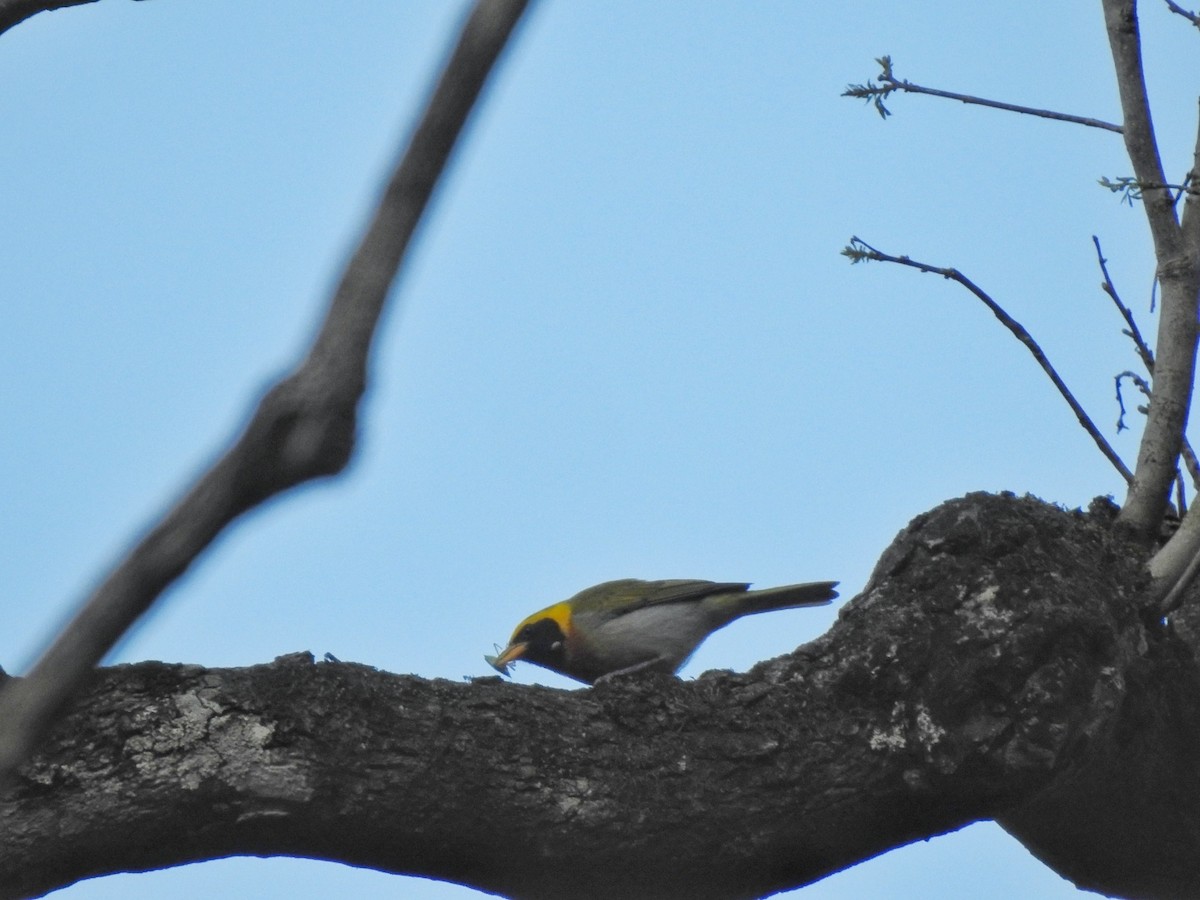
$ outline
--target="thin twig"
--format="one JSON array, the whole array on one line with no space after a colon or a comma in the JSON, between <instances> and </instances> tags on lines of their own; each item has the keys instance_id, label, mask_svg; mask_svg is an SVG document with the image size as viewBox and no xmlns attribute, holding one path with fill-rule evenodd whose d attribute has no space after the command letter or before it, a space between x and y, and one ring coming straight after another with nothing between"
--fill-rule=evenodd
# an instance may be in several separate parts
<instances>
[{"instance_id":1,"label":"thin twig","mask_svg":"<svg viewBox=\"0 0 1200 900\"><path fill-rule=\"evenodd\" d=\"M1190 21L1192 25L1200 29L1200 16L1187 10L1170 0L1165 0L1167 6L1170 11Z\"/></svg>"},{"instance_id":2,"label":"thin twig","mask_svg":"<svg viewBox=\"0 0 1200 900\"><path fill-rule=\"evenodd\" d=\"M1043 118L1083 125L1122 134L1122 126L1101 120L986 99L974 96L927 87L894 77L891 56L885 56L875 59L881 66L878 85L869 79L865 84L849 84L842 95L866 100L872 103L883 119L892 113L882 102L894 91L929 95L958 101L966 104L977 105Z\"/></svg>"},{"instance_id":3,"label":"thin twig","mask_svg":"<svg viewBox=\"0 0 1200 900\"><path fill-rule=\"evenodd\" d=\"M1103 176L1098 181L1099 186L1121 195L1120 201L1132 207L1135 201L1143 200L1145 191L1149 189L1164 189L1177 192L1173 198L1173 204L1177 204L1180 197L1198 192L1189 186L1189 178L1185 177L1184 181L1178 184L1169 182L1155 183L1147 183L1130 176L1120 176L1114 179Z\"/></svg>"},{"instance_id":4,"label":"thin twig","mask_svg":"<svg viewBox=\"0 0 1200 900\"><path fill-rule=\"evenodd\" d=\"M1107 261L1103 254L1098 236L1092 235L1104 281L1101 287L1117 307L1128 327L1121 331L1133 341L1138 354L1148 374L1153 378L1155 362L1153 352L1146 343L1137 325L1132 312L1120 299L1107 267ZM1181 454L1195 489L1200 490L1200 463L1186 435L1183 435ZM1120 382L1123 377L1138 378L1132 372L1124 372L1116 377L1117 395L1120 411L1117 428L1119 432L1125 427L1123 422L1125 410L1120 391ZM1147 397L1151 396L1150 387L1143 384L1138 385Z\"/></svg>"},{"instance_id":5,"label":"thin twig","mask_svg":"<svg viewBox=\"0 0 1200 900\"><path fill-rule=\"evenodd\" d=\"M1200 190L1189 189L1186 193L1186 199L1180 220L1184 246L1194 254L1200 254ZM1197 117L1197 134L1193 152L1193 164L1184 180L1185 185L1194 186L1200 179L1200 113ZM1177 196L1175 202L1179 201Z\"/></svg>"},{"instance_id":6,"label":"thin twig","mask_svg":"<svg viewBox=\"0 0 1200 900\"><path fill-rule=\"evenodd\" d=\"M1128 326L1123 332L1134 342L1137 352L1149 374L1153 376L1154 364L1153 353L1145 341L1138 327L1131 311L1120 299L1107 267L1107 261L1103 254L1100 242L1097 236L1093 235L1092 239L1096 249L1098 261L1104 280L1102 288L1116 306Z\"/></svg>"},{"instance_id":7,"label":"thin twig","mask_svg":"<svg viewBox=\"0 0 1200 900\"><path fill-rule=\"evenodd\" d=\"M1181 452L1184 462L1192 481L1193 490L1200 491L1200 460L1185 436Z\"/></svg>"},{"instance_id":8,"label":"thin twig","mask_svg":"<svg viewBox=\"0 0 1200 900\"><path fill-rule=\"evenodd\" d=\"M869 260L894 263L941 276L960 284L981 300L1010 332L1025 345L1073 411L1080 424L1091 437L1101 451L1127 483L1132 480L1133 475L1094 424L1050 362L1041 348L1024 327L1011 316L982 289L956 269L936 266L916 261L906 256L894 256L883 253L856 237L852 237L850 243L842 252L854 262Z\"/></svg>"},{"instance_id":9,"label":"thin twig","mask_svg":"<svg viewBox=\"0 0 1200 900\"><path fill-rule=\"evenodd\" d=\"M1183 197L1195 195L1200 193L1193 185L1195 177L1195 172L1189 171L1179 186L1177 192L1173 198L1173 205L1177 207L1179 202Z\"/></svg>"},{"instance_id":10,"label":"thin twig","mask_svg":"<svg viewBox=\"0 0 1200 900\"><path fill-rule=\"evenodd\" d=\"M41 657L26 679L11 679L0 694L0 782L25 759L52 724L59 710L118 639L226 528L243 513L275 495L303 482L342 471L353 451L358 401L365 389L371 345L379 318L400 264L434 188L493 65L526 6L526 0L480 0L471 11L421 119L338 286L317 337L301 364L266 393L240 438L113 570Z\"/></svg>"},{"instance_id":11,"label":"thin twig","mask_svg":"<svg viewBox=\"0 0 1200 900\"><path fill-rule=\"evenodd\" d=\"M1126 370L1115 376L1115 386L1116 398L1119 408L1119 416L1116 425L1118 433L1127 429L1124 420L1127 411L1123 400L1122 387L1122 381L1126 379L1131 380L1143 395L1149 399L1151 395L1151 389L1149 383L1145 379L1133 372ZM1148 406L1138 406L1138 412L1148 412Z\"/></svg>"}]
</instances>

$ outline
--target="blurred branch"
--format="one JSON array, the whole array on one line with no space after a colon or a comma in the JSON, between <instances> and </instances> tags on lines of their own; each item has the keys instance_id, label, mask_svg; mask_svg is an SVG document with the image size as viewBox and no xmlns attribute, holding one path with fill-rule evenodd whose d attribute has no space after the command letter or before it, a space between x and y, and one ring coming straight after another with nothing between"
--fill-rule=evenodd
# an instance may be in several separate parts
<instances>
[{"instance_id":1,"label":"blurred branch","mask_svg":"<svg viewBox=\"0 0 1200 900\"><path fill-rule=\"evenodd\" d=\"M458 137L494 63L526 6L525 0L480 0L470 13L422 117L339 284L312 347L298 367L266 392L241 436L140 541L102 583L39 660L27 678L10 681L0 696L0 781L25 759L52 723L58 711L120 637L191 564L225 528L245 512L277 494L310 480L335 474L345 468L354 448L358 402L366 386L369 353L377 324L400 263Z\"/></svg>"},{"instance_id":2,"label":"blurred branch","mask_svg":"<svg viewBox=\"0 0 1200 900\"><path fill-rule=\"evenodd\" d=\"M892 113L883 102L891 93L897 91L934 96L959 101L966 104L976 105L1054 120L1069 122L1119 133L1123 132L1121 126L1096 119L990 100L974 96L927 87L894 77L891 56L885 56L875 59L881 68L878 85L870 79L864 84L849 84L841 96L855 97L873 104L880 116L885 119Z\"/></svg>"},{"instance_id":3,"label":"blurred branch","mask_svg":"<svg viewBox=\"0 0 1200 900\"><path fill-rule=\"evenodd\" d=\"M960 284L982 301L996 317L1030 352L1072 410L1080 424L1091 437L1101 451L1127 483L1133 478L1132 474L1092 421L1049 361L1041 347L1021 324L1012 317L982 289L956 269L935 266L913 260L906 256L894 256L880 252L857 237L852 237L850 243L841 253L855 263L869 261L890 262L928 273L936 274Z\"/></svg>"},{"instance_id":4,"label":"blurred branch","mask_svg":"<svg viewBox=\"0 0 1200 900\"><path fill-rule=\"evenodd\" d=\"M38 13L46 11L50 11L95 2L95 0L0 0L0 34Z\"/></svg>"}]
</instances>

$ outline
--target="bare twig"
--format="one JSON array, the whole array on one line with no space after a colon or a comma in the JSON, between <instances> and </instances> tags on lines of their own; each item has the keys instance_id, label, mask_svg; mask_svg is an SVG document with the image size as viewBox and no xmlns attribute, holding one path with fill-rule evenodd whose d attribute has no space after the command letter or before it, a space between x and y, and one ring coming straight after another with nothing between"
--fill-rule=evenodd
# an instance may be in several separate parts
<instances>
[{"instance_id":1,"label":"bare twig","mask_svg":"<svg viewBox=\"0 0 1200 900\"><path fill-rule=\"evenodd\" d=\"M1190 170L1179 186L1177 192L1173 198L1173 204L1177 207L1180 200L1184 197L1199 193L1194 183L1195 174Z\"/></svg>"},{"instance_id":2,"label":"bare twig","mask_svg":"<svg viewBox=\"0 0 1200 900\"><path fill-rule=\"evenodd\" d=\"M1107 267L1107 261L1103 254L1098 237L1093 236L1099 265L1104 279L1102 288L1116 306L1128 327L1121 331L1133 341L1138 354L1149 376L1154 376L1155 362L1153 352L1146 343L1137 325L1132 312L1120 299ZM1182 455L1194 488L1200 489L1200 463L1185 433L1182 439ZM1121 395L1120 384L1123 377L1133 378L1147 398L1151 396L1150 386L1130 372L1124 372L1116 376L1117 397L1120 413L1117 425L1118 431L1123 430L1125 410Z\"/></svg>"},{"instance_id":3,"label":"bare twig","mask_svg":"<svg viewBox=\"0 0 1200 900\"><path fill-rule=\"evenodd\" d=\"M1121 387L1122 381L1127 378L1132 381L1140 392L1149 400L1152 395L1151 386L1145 379L1135 373L1127 370L1115 376L1116 396L1119 407L1118 431L1125 430L1124 417L1127 411L1123 399ZM1194 488L1200 489L1200 464L1193 449L1185 436L1182 444L1181 455L1188 470ZM1136 406L1136 411L1144 416L1149 414L1149 402ZM1176 470L1177 492L1182 497L1182 473Z\"/></svg>"},{"instance_id":4,"label":"bare twig","mask_svg":"<svg viewBox=\"0 0 1200 900\"><path fill-rule=\"evenodd\" d=\"M1184 247L1194 255L1200 255L1200 191L1188 189L1181 219L1181 227ZM1194 186L1200 181L1200 114L1197 118L1197 135L1194 147L1192 168L1184 180L1185 185Z\"/></svg>"},{"instance_id":5,"label":"bare twig","mask_svg":"<svg viewBox=\"0 0 1200 900\"><path fill-rule=\"evenodd\" d=\"M850 243L842 252L855 263L868 260L894 263L941 276L960 284L982 301L996 317L1030 352L1072 410L1080 424L1091 437L1099 449L1127 482L1133 478L1132 474L1078 402L1052 365L1039 345L1022 325L1012 317L982 289L956 269L935 266L913 260L906 256L894 256L883 253L856 237L852 237Z\"/></svg>"},{"instance_id":6,"label":"bare twig","mask_svg":"<svg viewBox=\"0 0 1200 900\"><path fill-rule=\"evenodd\" d=\"M1119 133L1123 132L1121 126L1097 119L1001 102L964 94L927 87L894 77L891 56L883 56L875 60L881 67L878 85L869 79L865 84L849 84L841 95L863 99L873 104L880 116L886 119L891 113L883 101L894 91L929 95L959 101L966 104L977 105L1049 119L1083 125Z\"/></svg>"},{"instance_id":7,"label":"bare twig","mask_svg":"<svg viewBox=\"0 0 1200 900\"><path fill-rule=\"evenodd\" d=\"M1200 16L1185 9L1171 0L1165 0L1167 6L1170 11L1190 21L1193 26L1200 28Z\"/></svg>"},{"instance_id":8,"label":"bare twig","mask_svg":"<svg viewBox=\"0 0 1200 900\"><path fill-rule=\"evenodd\" d=\"M238 440L137 545L96 590L24 679L10 681L0 697L0 779L26 758L65 702L114 643L233 520L275 494L312 479L335 474L344 467L352 453L358 402L365 388L369 354L375 328L401 260L447 160L494 63L524 10L526 0L480 0L470 13L424 113L371 221L341 280L314 343L298 367L267 392Z\"/></svg>"},{"instance_id":9,"label":"bare twig","mask_svg":"<svg viewBox=\"0 0 1200 900\"><path fill-rule=\"evenodd\" d=\"M1193 388L1197 331L1197 271L1184 243L1171 192L1164 176L1147 98L1134 0L1104 0L1105 19L1122 106L1126 149L1143 192L1143 205L1154 243L1162 301L1156 345L1154 392L1147 423L1142 435L1135 475L1120 515L1121 521L1146 537L1156 534L1170 497Z\"/></svg>"},{"instance_id":10,"label":"bare twig","mask_svg":"<svg viewBox=\"0 0 1200 900\"><path fill-rule=\"evenodd\" d=\"M1183 444L1181 453L1192 482L1193 489L1200 491L1200 461L1190 443L1185 437Z\"/></svg>"},{"instance_id":11,"label":"bare twig","mask_svg":"<svg viewBox=\"0 0 1200 900\"><path fill-rule=\"evenodd\" d=\"M1123 332L1134 342L1136 350L1148 373L1153 375L1154 363L1153 353L1145 341L1136 323L1131 310L1121 301L1107 268L1107 261L1103 254L1100 242L1097 236L1093 235L1093 241L1096 249L1098 261L1104 279L1102 288L1116 306L1128 326Z\"/></svg>"},{"instance_id":12,"label":"bare twig","mask_svg":"<svg viewBox=\"0 0 1200 900\"><path fill-rule=\"evenodd\" d=\"M1116 397L1119 407L1119 416L1116 425L1118 433L1127 429L1124 419L1127 412L1123 398L1122 389L1122 381L1128 379L1132 381L1142 394L1148 398L1151 396L1151 389L1149 384L1145 379L1133 372L1126 370L1115 376L1115 383ZM1148 412L1148 406L1138 406L1138 412Z\"/></svg>"},{"instance_id":13,"label":"bare twig","mask_svg":"<svg viewBox=\"0 0 1200 900\"><path fill-rule=\"evenodd\" d=\"M1177 192L1172 200L1176 204L1183 195L1196 192L1190 187L1187 178L1181 184L1167 183L1146 183L1129 176L1121 176L1114 179L1103 176L1097 181L1099 185L1113 192L1121 195L1120 201L1132 207L1135 201L1141 201L1145 190L1153 188L1166 189Z\"/></svg>"}]
</instances>

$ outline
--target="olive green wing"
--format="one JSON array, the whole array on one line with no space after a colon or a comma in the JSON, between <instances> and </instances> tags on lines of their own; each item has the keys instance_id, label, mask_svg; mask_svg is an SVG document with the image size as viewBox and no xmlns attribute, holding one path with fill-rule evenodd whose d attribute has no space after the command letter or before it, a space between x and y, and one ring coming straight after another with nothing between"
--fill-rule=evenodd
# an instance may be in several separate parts
<instances>
[{"instance_id":1,"label":"olive green wing","mask_svg":"<svg viewBox=\"0 0 1200 900\"><path fill-rule=\"evenodd\" d=\"M749 583L721 583L704 580L662 580L635 582L637 591L631 590L635 595L616 613L624 614L653 605L675 603L696 602L713 595L722 594L744 593L750 587Z\"/></svg>"}]
</instances>

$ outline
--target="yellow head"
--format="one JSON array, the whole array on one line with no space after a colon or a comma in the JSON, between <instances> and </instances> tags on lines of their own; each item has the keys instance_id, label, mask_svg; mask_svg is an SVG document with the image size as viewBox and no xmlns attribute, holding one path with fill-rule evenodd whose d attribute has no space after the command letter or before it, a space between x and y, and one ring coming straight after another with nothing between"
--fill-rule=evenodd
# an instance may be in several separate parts
<instances>
[{"instance_id":1,"label":"yellow head","mask_svg":"<svg viewBox=\"0 0 1200 900\"><path fill-rule=\"evenodd\" d=\"M509 665L520 658L557 671L562 671L568 655L568 646L573 633L571 602L562 601L529 616L516 626L508 644L497 657L484 657L497 671L507 675Z\"/></svg>"}]
</instances>

